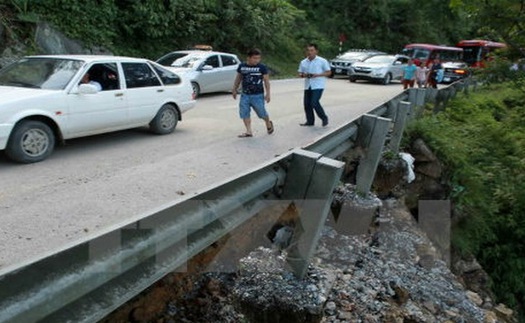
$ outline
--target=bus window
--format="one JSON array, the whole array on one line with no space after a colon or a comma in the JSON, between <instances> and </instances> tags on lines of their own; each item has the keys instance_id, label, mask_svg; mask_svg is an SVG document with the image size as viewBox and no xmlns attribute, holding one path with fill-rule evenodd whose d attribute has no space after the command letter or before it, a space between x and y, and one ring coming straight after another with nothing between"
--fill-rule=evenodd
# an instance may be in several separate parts
<instances>
[{"instance_id":1,"label":"bus window","mask_svg":"<svg viewBox=\"0 0 525 323\"><path fill-rule=\"evenodd\" d=\"M484 40L461 40L456 46L463 48L464 52L464 61L472 67L484 67L485 62L488 58L488 54L493 51L499 49L506 48L506 44L502 43Z\"/></svg>"},{"instance_id":2,"label":"bus window","mask_svg":"<svg viewBox=\"0 0 525 323\"><path fill-rule=\"evenodd\" d=\"M443 61L452 61L454 62L461 61L462 57L462 49L457 47L442 46L438 45L428 44L407 44L401 53L415 59L419 60L423 62L423 64L428 65L434 58L439 57Z\"/></svg>"}]
</instances>

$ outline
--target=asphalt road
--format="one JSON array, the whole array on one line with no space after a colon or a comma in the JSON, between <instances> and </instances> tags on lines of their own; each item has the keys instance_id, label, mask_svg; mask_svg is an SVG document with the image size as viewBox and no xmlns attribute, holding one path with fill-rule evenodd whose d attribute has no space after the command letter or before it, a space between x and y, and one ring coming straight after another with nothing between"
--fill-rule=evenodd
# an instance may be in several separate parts
<instances>
[{"instance_id":1,"label":"asphalt road","mask_svg":"<svg viewBox=\"0 0 525 323\"><path fill-rule=\"evenodd\" d=\"M152 135L145 129L137 129L68 141L66 145L57 148L52 156L43 162L29 165L13 164L0 152L0 270L42 257L49 253L93 236L116 226L128 223L154 209L203 190L214 183L230 178L293 148L303 146L388 100L402 91L399 82L386 86L367 83L351 83L343 79L329 79L321 101L330 119L330 124L323 128L319 118L315 127L299 127L299 123L304 122L302 103L302 79L272 81L272 100L267 106L275 128L275 134L267 135L264 123L257 119L253 120L254 138L236 138L244 129L238 115L237 101L229 94L217 94L204 96L198 100L196 107L186 113L173 134L162 136Z\"/></svg>"}]
</instances>

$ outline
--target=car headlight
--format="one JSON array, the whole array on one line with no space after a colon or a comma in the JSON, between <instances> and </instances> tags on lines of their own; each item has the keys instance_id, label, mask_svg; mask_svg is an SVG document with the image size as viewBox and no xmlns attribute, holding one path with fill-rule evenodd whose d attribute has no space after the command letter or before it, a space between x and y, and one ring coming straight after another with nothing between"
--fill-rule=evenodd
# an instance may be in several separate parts
<instances>
[{"instance_id":1,"label":"car headlight","mask_svg":"<svg viewBox=\"0 0 525 323\"><path fill-rule=\"evenodd\" d=\"M381 68L377 68L372 71L372 74L373 76L382 77L387 73L388 69L389 68L383 67Z\"/></svg>"}]
</instances>

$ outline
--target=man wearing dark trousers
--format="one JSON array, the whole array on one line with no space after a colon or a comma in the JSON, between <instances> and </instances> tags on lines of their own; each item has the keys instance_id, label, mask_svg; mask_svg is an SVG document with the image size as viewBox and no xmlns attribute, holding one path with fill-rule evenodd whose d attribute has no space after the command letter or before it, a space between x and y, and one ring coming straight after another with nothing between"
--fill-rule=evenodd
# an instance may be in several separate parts
<instances>
[{"instance_id":1,"label":"man wearing dark trousers","mask_svg":"<svg viewBox=\"0 0 525 323\"><path fill-rule=\"evenodd\" d=\"M328 125L328 118L323 108L319 102L325 87L326 79L331 73L330 65L327 60L317 55L318 53L318 46L315 44L309 44L307 47L307 57L301 61L298 69L299 77L305 78L304 107L306 118L306 122L299 125L304 126L314 126L315 120L314 111L321 120L323 127Z\"/></svg>"}]
</instances>

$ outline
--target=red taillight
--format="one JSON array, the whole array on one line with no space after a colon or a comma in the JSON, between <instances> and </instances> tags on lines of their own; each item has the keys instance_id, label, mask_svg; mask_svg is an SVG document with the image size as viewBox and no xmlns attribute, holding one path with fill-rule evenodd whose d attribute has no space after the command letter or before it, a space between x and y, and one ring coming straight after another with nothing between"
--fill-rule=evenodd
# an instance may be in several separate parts
<instances>
[{"instance_id":1,"label":"red taillight","mask_svg":"<svg viewBox=\"0 0 525 323\"><path fill-rule=\"evenodd\" d=\"M196 96L197 97L195 92L192 92L192 100L196 100Z\"/></svg>"},{"instance_id":2,"label":"red taillight","mask_svg":"<svg viewBox=\"0 0 525 323\"><path fill-rule=\"evenodd\" d=\"M479 61L476 61L472 66L472 67L477 68L483 68L484 66L483 62Z\"/></svg>"}]
</instances>

